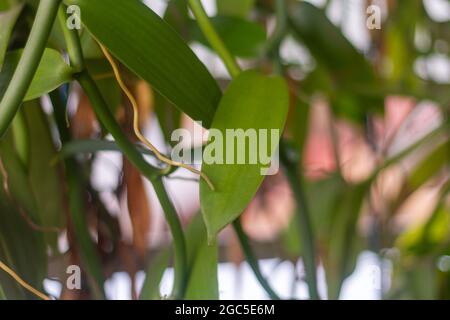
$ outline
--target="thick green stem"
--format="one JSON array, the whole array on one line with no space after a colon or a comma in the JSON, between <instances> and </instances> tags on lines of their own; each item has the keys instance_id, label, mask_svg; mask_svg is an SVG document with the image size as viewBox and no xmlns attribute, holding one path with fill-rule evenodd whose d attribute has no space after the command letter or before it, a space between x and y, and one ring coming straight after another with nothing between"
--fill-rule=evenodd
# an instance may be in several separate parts
<instances>
[{"instance_id":1,"label":"thick green stem","mask_svg":"<svg viewBox=\"0 0 450 320\"><path fill-rule=\"evenodd\" d=\"M302 243L303 255L303 259L306 276L306 281L308 285L310 298L316 300L320 299L317 287L317 274L315 250L314 236L309 210L303 188L301 175L297 167L297 163L293 162L289 159L289 155L283 142L280 143L280 156L281 162L285 170L286 174L288 180L297 203L297 210L299 225L300 235Z\"/></svg>"},{"instance_id":2,"label":"thick green stem","mask_svg":"<svg viewBox=\"0 0 450 320\"><path fill-rule=\"evenodd\" d=\"M212 47L219 55L233 78L237 77L242 71L235 59L223 42L212 25L202 5L200 0L189 0L190 6L203 33L210 43ZM237 235L248 262L257 279L270 297L273 299L280 299L263 276L259 268L259 265L248 242L247 237L238 220L236 220L234 224L234 228Z\"/></svg>"},{"instance_id":3,"label":"thick green stem","mask_svg":"<svg viewBox=\"0 0 450 320\"><path fill-rule=\"evenodd\" d=\"M70 156L64 160L65 172L67 180L69 209L76 239L78 245L81 259L90 277L89 278L93 289L94 297L100 299L105 297L103 289L104 279L100 260L97 254L95 246L90 236L85 214L86 210L84 202L83 185L82 177L80 168L76 160ZM66 107L57 91L55 91L49 94L53 105L55 119L62 144L70 142L71 138L70 132L66 126L65 115L65 109Z\"/></svg>"},{"instance_id":4,"label":"thick green stem","mask_svg":"<svg viewBox=\"0 0 450 320\"><path fill-rule=\"evenodd\" d=\"M251 248L247 237L243 229L239 219L238 219L233 222L234 229L237 235L242 249L244 253L246 259L254 274L261 285L267 293L271 299L276 300L280 300L280 298L274 291L263 275L259 267L258 261L253 252Z\"/></svg>"},{"instance_id":5,"label":"thick green stem","mask_svg":"<svg viewBox=\"0 0 450 320\"><path fill-rule=\"evenodd\" d=\"M222 59L230 74L233 78L237 76L241 71L240 67L233 56L226 47L224 43L211 23L204 9L200 0L189 0L190 7L202 31L207 39L210 43L212 47L221 58Z\"/></svg>"},{"instance_id":6,"label":"thick green stem","mask_svg":"<svg viewBox=\"0 0 450 320\"><path fill-rule=\"evenodd\" d=\"M41 0L37 12L35 20L26 45L17 67L0 103L0 138L5 134L21 105L38 67L44 51L51 29L56 18L58 8L61 0Z\"/></svg>"}]
</instances>

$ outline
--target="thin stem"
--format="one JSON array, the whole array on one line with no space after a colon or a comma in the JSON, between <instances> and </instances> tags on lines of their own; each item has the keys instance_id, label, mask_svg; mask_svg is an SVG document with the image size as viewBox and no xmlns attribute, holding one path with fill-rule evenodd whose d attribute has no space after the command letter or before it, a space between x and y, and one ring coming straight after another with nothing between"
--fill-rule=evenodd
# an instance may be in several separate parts
<instances>
[{"instance_id":1,"label":"thin stem","mask_svg":"<svg viewBox=\"0 0 450 320\"><path fill-rule=\"evenodd\" d=\"M288 21L287 16L287 9L286 0L276 0L275 7L276 5L276 26L274 31L272 35L268 41L268 43L265 49L266 54L270 55L274 54L278 55L278 51L281 44L287 32Z\"/></svg>"},{"instance_id":2,"label":"thin stem","mask_svg":"<svg viewBox=\"0 0 450 320\"><path fill-rule=\"evenodd\" d=\"M241 69L233 56L226 47L224 43L211 23L204 9L200 0L189 0L189 4L192 11L202 31L212 47L221 58L223 61L230 74L233 78L239 75Z\"/></svg>"},{"instance_id":3,"label":"thin stem","mask_svg":"<svg viewBox=\"0 0 450 320\"><path fill-rule=\"evenodd\" d=\"M253 252L251 248L247 237L243 229L239 219L238 219L233 222L234 229L239 240L240 244L245 256L248 263L256 277L259 282L271 299L276 300L280 300L280 298L274 291L263 275L259 267L258 261Z\"/></svg>"},{"instance_id":4,"label":"thin stem","mask_svg":"<svg viewBox=\"0 0 450 320\"><path fill-rule=\"evenodd\" d=\"M310 298L316 300L320 299L317 287L317 274L315 250L314 236L308 207L302 184L302 178L296 164L289 159L289 156L283 141L280 144L280 156L281 162L286 172L286 175L297 203L297 212L299 219L299 227L303 251L303 258L306 275L306 281L308 285Z\"/></svg>"},{"instance_id":5,"label":"thin stem","mask_svg":"<svg viewBox=\"0 0 450 320\"><path fill-rule=\"evenodd\" d=\"M0 138L5 134L21 105L38 67L44 51L51 29L56 18L58 8L61 0L41 0L35 18L28 40L17 67L0 103Z\"/></svg>"}]
</instances>

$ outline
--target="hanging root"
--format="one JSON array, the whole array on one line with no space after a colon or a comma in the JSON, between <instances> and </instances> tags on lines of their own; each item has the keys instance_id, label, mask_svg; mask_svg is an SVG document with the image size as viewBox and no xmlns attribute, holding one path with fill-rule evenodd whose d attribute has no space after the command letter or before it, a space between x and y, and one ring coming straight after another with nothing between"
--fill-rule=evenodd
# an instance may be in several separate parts
<instances>
[{"instance_id":1,"label":"hanging root","mask_svg":"<svg viewBox=\"0 0 450 320\"><path fill-rule=\"evenodd\" d=\"M159 151L153 144L144 137L140 130L139 125L139 109L136 101L134 97L129 90L125 84L122 78L118 67L113 58L109 52L104 46L99 43L99 45L105 56L109 62L113 70L116 79L119 85L129 100L133 108L134 116L133 122L133 126L134 132L138 139L151 150L160 161L168 165L170 169L171 166L184 168L198 175L205 180L211 190L215 190L214 186L208 177L202 172L188 165L178 162L172 160L166 157L162 154Z\"/></svg>"},{"instance_id":2,"label":"hanging root","mask_svg":"<svg viewBox=\"0 0 450 320\"><path fill-rule=\"evenodd\" d=\"M11 269L7 266L1 261L0 262L0 269L1 269L11 276L14 280L24 288L41 299L44 300L52 300L48 296L42 293L36 289L34 288L23 280Z\"/></svg>"}]
</instances>

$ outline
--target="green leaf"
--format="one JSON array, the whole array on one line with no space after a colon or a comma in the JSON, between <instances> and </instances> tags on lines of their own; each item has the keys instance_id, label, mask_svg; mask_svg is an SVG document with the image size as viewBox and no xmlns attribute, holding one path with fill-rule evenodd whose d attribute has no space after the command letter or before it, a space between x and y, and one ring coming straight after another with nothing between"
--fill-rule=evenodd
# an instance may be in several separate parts
<instances>
[{"instance_id":1,"label":"green leaf","mask_svg":"<svg viewBox=\"0 0 450 320\"><path fill-rule=\"evenodd\" d=\"M71 68L66 64L59 52L53 49L46 48L44 52L43 56L36 73L25 97L24 101L30 101L52 91L65 83L71 81L73 72ZM21 50L17 50L6 55L5 61L2 72L0 74L0 97L3 95L18 63L22 52Z\"/></svg>"},{"instance_id":2,"label":"green leaf","mask_svg":"<svg viewBox=\"0 0 450 320\"><path fill-rule=\"evenodd\" d=\"M249 14L255 3L255 0L216 0L217 2L217 7L219 14L224 15L234 16L241 17L245 17Z\"/></svg>"},{"instance_id":3,"label":"green leaf","mask_svg":"<svg viewBox=\"0 0 450 320\"><path fill-rule=\"evenodd\" d=\"M85 140L74 140L64 144L59 152L58 156L63 159L78 155L79 154L85 154L94 153L102 151L113 151L122 152L120 148L117 146L116 142L107 140L96 140L89 139ZM141 145L137 144L134 146L143 154L149 155L153 155L152 151L146 148L143 148Z\"/></svg>"},{"instance_id":4,"label":"green leaf","mask_svg":"<svg viewBox=\"0 0 450 320\"><path fill-rule=\"evenodd\" d=\"M245 58L251 58L259 55L266 40L266 33L262 26L257 23L245 20L241 18L235 17L218 16L210 19L212 24L227 47L233 55ZM210 45L206 38L204 36L197 23L193 21L192 28L192 38L209 47Z\"/></svg>"},{"instance_id":5,"label":"green leaf","mask_svg":"<svg viewBox=\"0 0 450 320\"><path fill-rule=\"evenodd\" d=\"M45 227L57 227L62 228L65 224L63 202L61 195L63 188L60 178L60 168L51 162L57 154L50 131L50 126L44 112L39 103L29 103L23 109L28 126L29 134L29 155L30 153L28 169L29 181L31 189L35 197L40 216L41 225ZM56 246L56 234L49 234L48 237L53 238Z\"/></svg>"},{"instance_id":6,"label":"green leaf","mask_svg":"<svg viewBox=\"0 0 450 320\"><path fill-rule=\"evenodd\" d=\"M423 159L414 169L409 176L407 180L407 184L409 191L413 191L418 189L422 185L426 182L432 177L441 169L448 164L449 160L450 142L445 142L439 146L432 152Z\"/></svg>"},{"instance_id":7,"label":"green leaf","mask_svg":"<svg viewBox=\"0 0 450 320\"><path fill-rule=\"evenodd\" d=\"M160 290L160 283L162 279L164 272L167 268L169 264L170 250L165 249L155 257L153 259L147 269L146 275L142 289L140 295L140 300L156 300L161 299Z\"/></svg>"},{"instance_id":8,"label":"green leaf","mask_svg":"<svg viewBox=\"0 0 450 320\"><path fill-rule=\"evenodd\" d=\"M9 40L15 24L23 8L23 4L19 4L14 6L6 11L0 12L0 71L1 71L5 56L8 46Z\"/></svg>"},{"instance_id":9,"label":"green leaf","mask_svg":"<svg viewBox=\"0 0 450 320\"><path fill-rule=\"evenodd\" d=\"M219 106L212 125L216 132L220 132L222 137L226 137L227 129L239 129L249 133L255 129L258 136L265 129L270 137L271 129L279 130L280 136L288 113L289 99L287 85L281 77L268 77L253 71L243 73L232 82L226 92ZM229 162L237 163L236 158L237 152L235 152L233 161L227 161L221 157L223 164L203 164L202 170L210 179L216 188L213 192L202 179L200 186L200 195L202 212L208 232L208 238L211 242L220 230L239 216L254 196L264 177L261 171L263 165L260 160L253 164L224 164ZM250 155L251 143L244 142L245 146L238 153L245 153L245 157L258 156L254 154ZM237 145L231 138L223 142L223 146L233 143L236 150ZM205 148L204 159L207 152L211 153L211 143ZM219 152L223 155L230 156L226 151L220 148ZM267 150L269 156L274 155L275 149ZM210 136L211 142L217 142L215 138ZM269 145L273 142L268 137Z\"/></svg>"},{"instance_id":10,"label":"green leaf","mask_svg":"<svg viewBox=\"0 0 450 320\"><path fill-rule=\"evenodd\" d=\"M218 280L217 270L218 266L218 249L217 245L208 246L206 229L201 215L200 214L194 217L186 233L187 250L188 258L189 278L186 289L185 299L192 300L204 300L219 299Z\"/></svg>"},{"instance_id":11,"label":"green leaf","mask_svg":"<svg viewBox=\"0 0 450 320\"><path fill-rule=\"evenodd\" d=\"M82 22L93 35L97 39L110 50L112 54L137 75L151 84L154 89L158 91L176 106L195 120L201 120L206 128L210 126L217 105L221 97L221 92L216 82L205 67L179 35L163 20L155 13L138 0L67 0L67 4L80 6Z\"/></svg>"}]
</instances>

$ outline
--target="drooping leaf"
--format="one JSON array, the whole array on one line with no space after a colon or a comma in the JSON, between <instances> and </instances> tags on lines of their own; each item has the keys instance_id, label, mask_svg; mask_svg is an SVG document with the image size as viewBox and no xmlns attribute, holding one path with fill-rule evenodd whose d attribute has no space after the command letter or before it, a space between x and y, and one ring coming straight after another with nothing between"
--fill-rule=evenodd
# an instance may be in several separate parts
<instances>
[{"instance_id":1,"label":"drooping leaf","mask_svg":"<svg viewBox=\"0 0 450 320\"><path fill-rule=\"evenodd\" d=\"M0 12L0 72L2 68L9 41L13 28L23 8L23 4L19 4L10 8L9 10Z\"/></svg>"},{"instance_id":2,"label":"drooping leaf","mask_svg":"<svg viewBox=\"0 0 450 320\"><path fill-rule=\"evenodd\" d=\"M255 3L255 0L216 0L217 2L217 7L219 14L224 15L242 17L246 17L249 13L253 7Z\"/></svg>"},{"instance_id":3,"label":"drooping leaf","mask_svg":"<svg viewBox=\"0 0 450 320\"><path fill-rule=\"evenodd\" d=\"M365 59L342 33L340 29L333 24L327 17L324 11L305 1L295 1L292 6L290 11L291 25L295 35L306 45L316 59L328 69L334 75L335 79L340 81L359 82L367 83L369 81L373 81L373 74L370 65Z\"/></svg>"},{"instance_id":4,"label":"drooping leaf","mask_svg":"<svg viewBox=\"0 0 450 320\"><path fill-rule=\"evenodd\" d=\"M55 50L46 48L36 73L25 97L24 101L30 101L52 91L65 83L69 82L72 78L73 71L65 62L60 54ZM6 55L5 62L2 70L0 73L0 97L3 95L18 63L21 55L21 50L17 50Z\"/></svg>"},{"instance_id":5,"label":"drooping leaf","mask_svg":"<svg viewBox=\"0 0 450 320\"><path fill-rule=\"evenodd\" d=\"M249 58L257 56L262 50L266 37L266 32L260 25L255 22L248 21L244 19L236 17L217 16L210 19L214 27L227 47L233 55L245 58ZM204 36L197 23L193 22L192 32L191 37L196 40L207 46L211 46Z\"/></svg>"},{"instance_id":6,"label":"drooping leaf","mask_svg":"<svg viewBox=\"0 0 450 320\"><path fill-rule=\"evenodd\" d=\"M264 166L257 154L250 152L258 141L246 141L248 137L244 137L244 145L233 153L227 147L226 153L223 148L229 143L236 150L235 137L224 139L228 130L237 130L233 133L245 135L256 135L256 140L264 129L269 137L273 130L278 130L280 135L285 123L289 104L289 98L286 85L283 79L278 77L268 77L253 71L248 71L237 77L229 86L219 106L212 125L216 132L222 134L219 139L216 134L210 138L211 142L205 149L204 157L219 151L219 160L212 164L204 163L202 170L210 179L216 188L213 192L202 179L200 186L200 195L202 212L208 232L208 238L212 241L220 230L239 216L254 196L264 177L261 170ZM250 158L259 158L251 164L238 164L237 157L238 152L248 160L243 162L250 163ZM275 141L274 147L269 150L263 150L270 158L274 153L279 141ZM225 155L229 158L231 153L234 159L224 159ZM217 140L222 140L224 144L220 146ZM218 150L213 151L215 145ZM268 138L269 144L273 142Z\"/></svg>"},{"instance_id":7,"label":"drooping leaf","mask_svg":"<svg viewBox=\"0 0 450 320\"><path fill-rule=\"evenodd\" d=\"M412 255L417 257L429 255L442 249L441 244L446 242L449 236L450 217L448 211L445 206L439 203L430 218L423 224L415 226L401 234L396 241L396 246L401 250L404 255Z\"/></svg>"},{"instance_id":8,"label":"drooping leaf","mask_svg":"<svg viewBox=\"0 0 450 320\"><path fill-rule=\"evenodd\" d=\"M153 88L162 94L181 110L196 120L201 120L206 128L210 125L217 105L222 94L216 82L205 67L179 35L163 20L155 13L138 0L66 0L69 5L78 5L81 10L81 18L83 23L92 34L104 45L110 50L112 54L137 75L151 84Z\"/></svg>"},{"instance_id":9,"label":"drooping leaf","mask_svg":"<svg viewBox=\"0 0 450 320\"><path fill-rule=\"evenodd\" d=\"M216 244L209 246L207 240L207 234L204 222L200 214L194 217L186 233L189 275L185 296L186 299L190 300L219 299L218 280L218 248Z\"/></svg>"},{"instance_id":10,"label":"drooping leaf","mask_svg":"<svg viewBox=\"0 0 450 320\"><path fill-rule=\"evenodd\" d=\"M37 289L42 290L43 281L47 274L47 256L43 233L32 229L30 226L16 209L14 203L11 202L9 195L7 195L2 187L0 191L0 258L23 279ZM0 271L0 286L5 287L5 293L7 298L16 299L35 299L35 297L22 289L18 284L2 271ZM4 177L0 175L0 182L3 187Z\"/></svg>"},{"instance_id":11,"label":"drooping leaf","mask_svg":"<svg viewBox=\"0 0 450 320\"><path fill-rule=\"evenodd\" d=\"M82 32L80 36L80 40L84 56L84 57L87 61L91 60L95 60L99 59L104 58L104 55L100 48L100 47L91 34L85 30L85 32Z\"/></svg>"}]
</instances>

